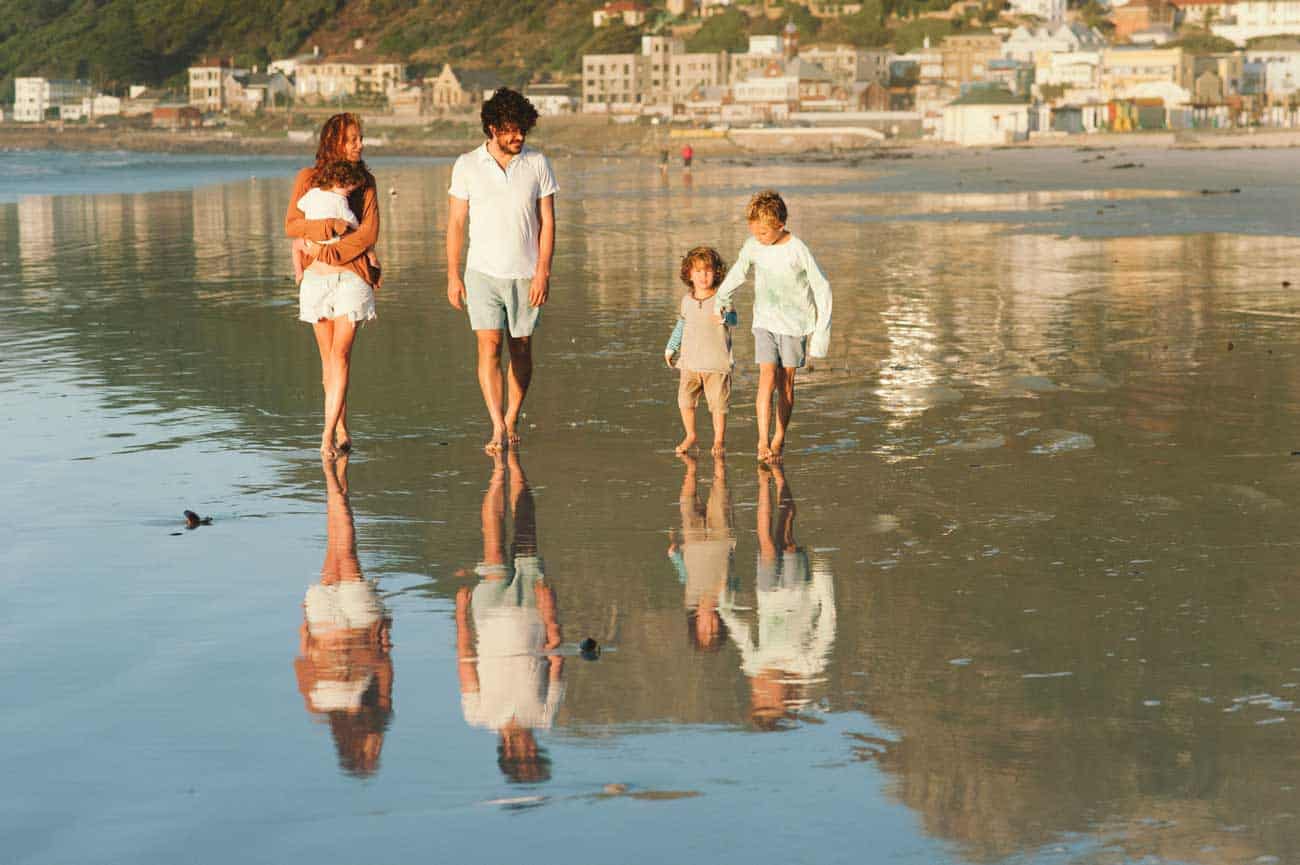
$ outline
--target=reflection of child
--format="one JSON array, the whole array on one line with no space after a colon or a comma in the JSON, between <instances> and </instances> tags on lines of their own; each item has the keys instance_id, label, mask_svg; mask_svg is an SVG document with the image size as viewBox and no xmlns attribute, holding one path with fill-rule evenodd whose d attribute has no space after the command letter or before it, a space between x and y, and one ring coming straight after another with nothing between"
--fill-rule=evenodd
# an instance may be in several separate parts
<instances>
[{"instance_id":1,"label":"reflection of child","mask_svg":"<svg viewBox=\"0 0 1300 865\"><path fill-rule=\"evenodd\" d=\"M755 358L760 368L757 402L758 456L761 461L780 462L793 405L795 371L805 365L805 353L815 358L826 356L830 338L832 299L830 285L805 244L786 229L787 206L779 194L770 190L754 194L746 213L751 238L745 242L731 271L718 289L714 304L720 314L731 307L732 298L753 267L755 274L755 300L752 329L755 339ZM772 397L775 392L777 409L774 430L769 442Z\"/></svg>"},{"instance_id":2,"label":"reflection of child","mask_svg":"<svg viewBox=\"0 0 1300 865\"><path fill-rule=\"evenodd\" d=\"M681 371L678 400L685 436L675 449L679 454L688 452L696 442L695 409L701 393L705 396L713 421L714 437L712 453L717 456L725 451L726 418L730 397L732 361L730 328L735 325L734 316L721 321L714 316L712 300L726 273L726 266L713 248L701 246L690 250L682 260L679 273L682 281L691 289L682 299L677 323L665 348L665 363L673 367L673 356L680 351L677 366Z\"/></svg>"},{"instance_id":3,"label":"reflection of child","mask_svg":"<svg viewBox=\"0 0 1300 865\"><path fill-rule=\"evenodd\" d=\"M724 460L715 458L713 480L706 505L702 505L697 494L696 461L691 455L681 455L686 467L679 499L682 526L679 537L674 537L667 552L684 586L684 605L686 609L688 636L695 649L702 651L718 651L725 641L727 629L718 612L718 601L731 576L735 540Z\"/></svg>"},{"instance_id":4,"label":"reflection of child","mask_svg":"<svg viewBox=\"0 0 1300 865\"><path fill-rule=\"evenodd\" d=\"M298 200L297 205L307 219L337 219L353 229L358 228L359 220L348 204L348 196L366 183L365 169L359 163L339 161L325 166L317 177L318 187L311 189ZM301 282L304 272L316 259L309 252L304 238L295 238L293 245L293 261L296 282ZM372 246L366 253L367 261L373 270L379 270L378 258ZM339 237L317 242L320 246L338 244Z\"/></svg>"},{"instance_id":5,"label":"reflection of child","mask_svg":"<svg viewBox=\"0 0 1300 865\"><path fill-rule=\"evenodd\" d=\"M751 721L760 729L775 730L808 703L810 686L822 679L836 635L836 608L831 573L817 562L810 567L807 553L796 543L794 535L795 501L778 465L770 469L776 489L777 511L774 519L767 467L760 470L757 515L758 554L754 627L740 617L734 596L728 592L718 610L742 655L742 669L751 684Z\"/></svg>"}]
</instances>

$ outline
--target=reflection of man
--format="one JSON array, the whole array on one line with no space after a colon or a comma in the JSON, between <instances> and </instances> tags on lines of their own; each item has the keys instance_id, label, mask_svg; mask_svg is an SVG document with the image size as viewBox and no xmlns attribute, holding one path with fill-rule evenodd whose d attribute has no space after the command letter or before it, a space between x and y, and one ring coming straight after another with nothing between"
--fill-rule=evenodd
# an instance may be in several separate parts
<instances>
[{"instance_id":1,"label":"reflection of man","mask_svg":"<svg viewBox=\"0 0 1300 865\"><path fill-rule=\"evenodd\" d=\"M513 90L501 87L482 106L481 117L486 143L458 158L452 170L446 242L449 303L458 310L468 306L470 322L477 341L479 383L494 428L486 449L490 454L519 441L517 422L532 375L531 336L548 295L555 234L554 197L559 187L546 156L525 146L525 139L539 116L529 100ZM508 399L503 412L501 357L503 334L509 349ZM469 248L463 280L459 268L467 221L469 228Z\"/></svg>"},{"instance_id":2,"label":"reflection of man","mask_svg":"<svg viewBox=\"0 0 1300 865\"><path fill-rule=\"evenodd\" d=\"M508 559L504 550L506 470L502 458L498 455L482 509L483 559L475 570L481 581L472 589L462 586L456 597L457 651L463 714L467 723L499 733L499 764L506 777L515 782L535 782L549 780L549 762L537 745L533 730L551 728L563 698L563 657L552 653L563 639L556 614L556 593L546 580L538 550L533 497L515 451L509 451L511 513L515 522L514 539Z\"/></svg>"},{"instance_id":3,"label":"reflection of man","mask_svg":"<svg viewBox=\"0 0 1300 865\"><path fill-rule=\"evenodd\" d=\"M715 458L712 484L706 505L701 505L697 491L697 461L692 455L680 454L686 468L679 497L682 528L679 535L673 538L668 551L684 588L688 635L694 648L701 651L718 651L725 641L726 627L718 611L718 601L731 575L735 542L724 460Z\"/></svg>"},{"instance_id":4,"label":"reflection of man","mask_svg":"<svg viewBox=\"0 0 1300 865\"><path fill-rule=\"evenodd\" d=\"M727 595L719 611L741 652L743 673L751 680L751 720L759 729L778 730L785 719L790 718L809 702L809 690L825 670L834 641L836 620L832 575L822 567L810 568L807 553L797 545L794 535L795 502L779 465L763 466L759 472L757 530L759 548L756 587L756 628L738 617L734 597ZM768 473L776 489L778 509L774 523Z\"/></svg>"},{"instance_id":5,"label":"reflection of man","mask_svg":"<svg viewBox=\"0 0 1300 865\"><path fill-rule=\"evenodd\" d=\"M377 770L384 737L391 713L393 676L389 636L391 622L378 597L374 584L362 577L356 553L353 516L348 499L346 474L348 459L346 455L333 461L322 461L327 487L327 544L320 582L307 589L298 660L294 663L299 688L309 712L326 720L331 728L341 767L350 774L367 777Z\"/></svg>"}]
</instances>

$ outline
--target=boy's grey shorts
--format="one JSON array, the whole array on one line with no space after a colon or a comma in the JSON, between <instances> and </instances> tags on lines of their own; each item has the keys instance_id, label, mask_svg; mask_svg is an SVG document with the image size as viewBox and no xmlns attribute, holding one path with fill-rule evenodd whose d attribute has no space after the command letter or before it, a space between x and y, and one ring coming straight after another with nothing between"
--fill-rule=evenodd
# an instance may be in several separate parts
<instances>
[{"instance_id":1,"label":"boy's grey shorts","mask_svg":"<svg viewBox=\"0 0 1300 865\"><path fill-rule=\"evenodd\" d=\"M761 364L776 364L784 368L802 368L806 361L807 336L793 336L773 333L761 328L753 328L753 333L755 340L755 362Z\"/></svg>"},{"instance_id":2,"label":"boy's grey shorts","mask_svg":"<svg viewBox=\"0 0 1300 865\"><path fill-rule=\"evenodd\" d=\"M467 270L465 276L467 303L471 326L475 330L508 330L510 337L525 337L531 335L537 324L541 308L529 305L530 278L502 278L490 276L473 270Z\"/></svg>"}]
</instances>

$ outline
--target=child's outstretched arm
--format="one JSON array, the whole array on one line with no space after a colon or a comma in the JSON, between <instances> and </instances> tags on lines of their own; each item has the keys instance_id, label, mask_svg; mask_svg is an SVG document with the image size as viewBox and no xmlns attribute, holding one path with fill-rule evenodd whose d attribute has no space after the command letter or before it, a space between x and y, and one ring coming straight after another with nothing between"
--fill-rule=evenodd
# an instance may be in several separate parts
<instances>
[{"instance_id":1,"label":"child's outstretched arm","mask_svg":"<svg viewBox=\"0 0 1300 865\"><path fill-rule=\"evenodd\" d=\"M685 319L679 316L677 320L674 328L664 349L665 359L668 366L672 367L672 358L680 350L684 334Z\"/></svg>"},{"instance_id":2,"label":"child's outstretched arm","mask_svg":"<svg viewBox=\"0 0 1300 865\"><path fill-rule=\"evenodd\" d=\"M714 299L714 313L721 319L725 311L731 309L734 294L747 277L752 264L749 253L751 241L746 241L742 247L735 262L720 285Z\"/></svg>"},{"instance_id":3,"label":"child's outstretched arm","mask_svg":"<svg viewBox=\"0 0 1300 865\"><path fill-rule=\"evenodd\" d=\"M815 329L809 342L809 355L818 358L826 357L829 347L833 303L830 284L809 250L805 247L804 265L812 292L817 314Z\"/></svg>"}]
</instances>

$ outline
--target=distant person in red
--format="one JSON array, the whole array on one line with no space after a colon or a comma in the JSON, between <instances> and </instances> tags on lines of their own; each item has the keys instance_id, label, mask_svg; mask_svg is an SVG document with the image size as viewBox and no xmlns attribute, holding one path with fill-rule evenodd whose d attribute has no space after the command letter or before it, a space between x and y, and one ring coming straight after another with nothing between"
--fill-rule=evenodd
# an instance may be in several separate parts
<instances>
[{"instance_id":1,"label":"distant person in red","mask_svg":"<svg viewBox=\"0 0 1300 865\"><path fill-rule=\"evenodd\" d=\"M690 169L692 164L693 155L694 151L690 144L691 143L686 143L681 150L681 155L683 162L684 169Z\"/></svg>"}]
</instances>

